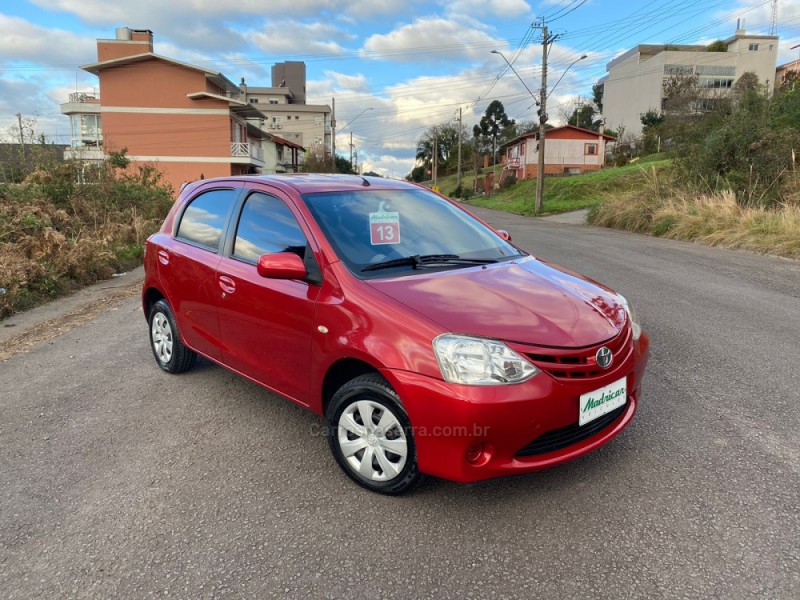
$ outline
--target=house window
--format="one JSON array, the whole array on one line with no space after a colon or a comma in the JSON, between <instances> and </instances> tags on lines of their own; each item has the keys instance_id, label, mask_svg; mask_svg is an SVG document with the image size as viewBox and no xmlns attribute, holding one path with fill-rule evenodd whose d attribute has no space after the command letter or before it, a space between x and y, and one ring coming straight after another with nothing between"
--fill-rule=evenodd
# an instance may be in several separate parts
<instances>
[{"instance_id":1,"label":"house window","mask_svg":"<svg viewBox=\"0 0 800 600\"><path fill-rule=\"evenodd\" d=\"M299 120L300 118L300 116L299 115L295 115L295 120Z\"/></svg>"},{"instance_id":2,"label":"house window","mask_svg":"<svg viewBox=\"0 0 800 600\"><path fill-rule=\"evenodd\" d=\"M71 129L71 145L74 148L89 147L98 147L102 146L102 137L101 116L98 114L76 114L70 115Z\"/></svg>"},{"instance_id":3,"label":"house window","mask_svg":"<svg viewBox=\"0 0 800 600\"><path fill-rule=\"evenodd\" d=\"M594 143L586 143L585 146L585 155L597 155L597 149L598 144Z\"/></svg>"},{"instance_id":4,"label":"house window","mask_svg":"<svg viewBox=\"0 0 800 600\"><path fill-rule=\"evenodd\" d=\"M277 98L269 98L269 104L278 104L279 102Z\"/></svg>"},{"instance_id":5,"label":"house window","mask_svg":"<svg viewBox=\"0 0 800 600\"><path fill-rule=\"evenodd\" d=\"M759 47L759 44L757 43L750 43L749 46L749 51L758 51Z\"/></svg>"},{"instance_id":6,"label":"house window","mask_svg":"<svg viewBox=\"0 0 800 600\"><path fill-rule=\"evenodd\" d=\"M258 104L259 100L258 98L250 98L249 101L250 104Z\"/></svg>"}]
</instances>

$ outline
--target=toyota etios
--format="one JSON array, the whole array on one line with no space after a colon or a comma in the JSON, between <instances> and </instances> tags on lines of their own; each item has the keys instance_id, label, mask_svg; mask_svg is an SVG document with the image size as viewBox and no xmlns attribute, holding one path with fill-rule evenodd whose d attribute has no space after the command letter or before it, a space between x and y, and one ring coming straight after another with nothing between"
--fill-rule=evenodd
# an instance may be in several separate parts
<instances>
[{"instance_id":1,"label":"toyota etios","mask_svg":"<svg viewBox=\"0 0 800 600\"><path fill-rule=\"evenodd\" d=\"M207 179L186 187L160 229L146 243L143 301L154 357L164 372L183 373L201 355L324 416L329 443L335 460L350 478L373 491L394 495L410 489L423 473L463 482L537 470L573 459L611 440L629 424L637 408L649 344L627 299L606 287L533 257L461 207L432 191L404 182L367 177L300 174Z\"/></svg>"}]
</instances>

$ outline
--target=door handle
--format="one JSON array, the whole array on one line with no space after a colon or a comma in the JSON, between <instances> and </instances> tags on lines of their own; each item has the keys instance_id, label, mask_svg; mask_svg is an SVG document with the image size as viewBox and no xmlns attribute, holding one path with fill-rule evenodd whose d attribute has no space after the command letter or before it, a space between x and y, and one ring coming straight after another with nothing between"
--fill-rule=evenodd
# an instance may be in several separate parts
<instances>
[{"instance_id":1,"label":"door handle","mask_svg":"<svg viewBox=\"0 0 800 600\"><path fill-rule=\"evenodd\" d=\"M158 251L158 259L161 264L166 265L169 263L169 255L167 251L162 249L161 249L159 250Z\"/></svg>"},{"instance_id":2,"label":"door handle","mask_svg":"<svg viewBox=\"0 0 800 600\"><path fill-rule=\"evenodd\" d=\"M218 279L219 286L224 293L225 294L230 294L235 292L235 282L230 278L226 276L220 276Z\"/></svg>"}]
</instances>

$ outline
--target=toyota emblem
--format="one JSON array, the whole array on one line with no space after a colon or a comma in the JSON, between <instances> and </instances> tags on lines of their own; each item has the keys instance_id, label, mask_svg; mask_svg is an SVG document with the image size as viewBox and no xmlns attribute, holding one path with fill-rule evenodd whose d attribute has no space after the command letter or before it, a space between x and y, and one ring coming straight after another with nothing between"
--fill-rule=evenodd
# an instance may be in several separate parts
<instances>
[{"instance_id":1,"label":"toyota emblem","mask_svg":"<svg viewBox=\"0 0 800 600\"><path fill-rule=\"evenodd\" d=\"M613 356L612 352L609 348L604 346L598 350L595 356L596 362L601 368L606 369L611 365L613 360Z\"/></svg>"}]
</instances>

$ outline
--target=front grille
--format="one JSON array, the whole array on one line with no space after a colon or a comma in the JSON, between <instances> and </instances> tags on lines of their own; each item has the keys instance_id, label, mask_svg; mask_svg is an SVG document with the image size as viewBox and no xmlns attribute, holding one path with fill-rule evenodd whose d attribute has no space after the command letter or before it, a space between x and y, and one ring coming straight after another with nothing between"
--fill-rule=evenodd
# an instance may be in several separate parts
<instances>
[{"instance_id":1,"label":"front grille","mask_svg":"<svg viewBox=\"0 0 800 600\"><path fill-rule=\"evenodd\" d=\"M613 424L624 412L628 403L599 418L583 426L579 426L577 423L548 432L538 437L529 443L515 454L516 457L530 457L560 450L585 440L602 431Z\"/></svg>"},{"instance_id":2,"label":"front grille","mask_svg":"<svg viewBox=\"0 0 800 600\"><path fill-rule=\"evenodd\" d=\"M600 344L585 348L578 349L566 348L538 348L533 353L531 347L515 346L515 349L520 350L540 369L559 379L588 379L602 376L624 362L633 350L631 327L627 326L617 337ZM599 349L604 346L608 347L613 353L613 361L610 369L602 369L596 363L595 355Z\"/></svg>"}]
</instances>

